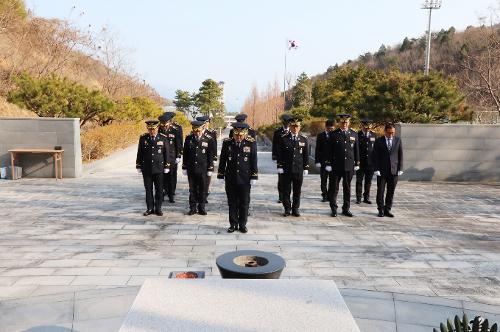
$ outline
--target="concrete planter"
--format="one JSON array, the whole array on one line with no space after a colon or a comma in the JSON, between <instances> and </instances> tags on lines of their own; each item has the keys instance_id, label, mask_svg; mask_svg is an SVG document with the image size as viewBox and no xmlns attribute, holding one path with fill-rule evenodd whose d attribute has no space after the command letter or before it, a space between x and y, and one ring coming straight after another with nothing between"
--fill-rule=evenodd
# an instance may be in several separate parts
<instances>
[{"instance_id":1,"label":"concrete planter","mask_svg":"<svg viewBox=\"0 0 500 332\"><path fill-rule=\"evenodd\" d=\"M249 279L279 279L280 276L285 266L285 262L283 258L274 254L266 252L254 250L242 250L223 254L216 259L216 264L220 272L222 278Z\"/></svg>"}]
</instances>

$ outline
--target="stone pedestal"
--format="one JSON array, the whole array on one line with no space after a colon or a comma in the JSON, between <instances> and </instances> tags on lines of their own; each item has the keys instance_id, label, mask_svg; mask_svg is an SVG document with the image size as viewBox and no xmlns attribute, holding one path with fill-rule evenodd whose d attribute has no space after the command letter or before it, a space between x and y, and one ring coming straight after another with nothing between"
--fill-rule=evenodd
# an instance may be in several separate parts
<instances>
[{"instance_id":1,"label":"stone pedestal","mask_svg":"<svg viewBox=\"0 0 500 332\"><path fill-rule=\"evenodd\" d=\"M360 332L334 282L327 280L263 280L217 279L180 280L176 279L147 279L143 285L119 332L174 331L238 331L242 332L257 331L327 331Z\"/></svg>"}]
</instances>

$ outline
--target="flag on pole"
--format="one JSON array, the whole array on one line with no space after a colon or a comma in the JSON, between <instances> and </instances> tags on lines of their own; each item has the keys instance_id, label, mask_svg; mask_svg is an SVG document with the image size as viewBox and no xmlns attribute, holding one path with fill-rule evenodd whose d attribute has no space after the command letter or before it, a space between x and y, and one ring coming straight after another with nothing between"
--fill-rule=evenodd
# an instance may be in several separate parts
<instances>
[{"instance_id":1,"label":"flag on pole","mask_svg":"<svg viewBox=\"0 0 500 332\"><path fill-rule=\"evenodd\" d=\"M288 46L289 50L296 49L298 49L298 43L294 40L289 40L288 42Z\"/></svg>"}]
</instances>

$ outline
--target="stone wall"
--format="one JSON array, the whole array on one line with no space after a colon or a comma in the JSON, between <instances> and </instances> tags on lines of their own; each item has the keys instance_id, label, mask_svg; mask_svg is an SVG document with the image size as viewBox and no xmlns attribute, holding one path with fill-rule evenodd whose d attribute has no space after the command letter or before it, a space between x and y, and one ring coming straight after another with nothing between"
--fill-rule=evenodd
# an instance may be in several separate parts
<instances>
[{"instance_id":1,"label":"stone wall","mask_svg":"<svg viewBox=\"0 0 500 332\"><path fill-rule=\"evenodd\" d=\"M10 165L10 156L9 149L22 148L54 149L55 146L61 146L64 151L63 158L63 177L79 177L82 173L82 163L79 119L39 118L0 118L0 164L2 168ZM23 167L23 177L54 177L55 172L53 160L52 156L47 154L21 154L19 158L18 165Z\"/></svg>"},{"instance_id":2,"label":"stone wall","mask_svg":"<svg viewBox=\"0 0 500 332\"><path fill-rule=\"evenodd\" d=\"M443 124L436 125L418 124L397 124L397 134L402 138L404 150L404 163L405 173L400 179L415 180L462 181L500 181L500 125Z\"/></svg>"}]
</instances>

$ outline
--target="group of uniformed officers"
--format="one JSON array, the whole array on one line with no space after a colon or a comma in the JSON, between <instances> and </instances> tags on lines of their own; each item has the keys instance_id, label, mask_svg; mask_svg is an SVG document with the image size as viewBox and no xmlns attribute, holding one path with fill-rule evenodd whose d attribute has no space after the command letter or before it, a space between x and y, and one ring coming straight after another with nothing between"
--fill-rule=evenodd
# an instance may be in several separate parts
<instances>
[{"instance_id":1,"label":"group of uniformed officers","mask_svg":"<svg viewBox=\"0 0 500 332\"><path fill-rule=\"evenodd\" d=\"M338 116L338 128L334 130L334 120L325 121L325 131L316 136L315 163L320 170L322 200L330 202L332 216L337 217L337 199L340 181L343 187L343 197L342 214L349 217L353 216L350 210L351 180L356 171L356 203L370 203L370 188L373 175L377 175L377 205L380 217L387 216L392 217L391 207L398 176L402 174L402 141L395 135L395 126L389 123L384 127L384 136L377 138L371 127L371 121L365 118L361 122L361 130L357 133L349 128L351 115L342 114ZM167 112L154 121L146 121L148 132L140 137L137 155L136 168L143 177L146 194L147 210L142 214L146 216L151 214L162 215L162 203L165 197L173 204L177 180L177 165L182 162L182 173L188 177L189 187L189 215L207 215L205 205L209 194L210 180L214 171L214 163L217 159L217 132L209 128L210 117L198 117L191 122L192 130L183 143L182 127L173 121L174 112ZM225 183L229 212L229 234L237 230L246 234L251 185L255 185L258 178L256 133L246 122L246 114L238 114L227 139L223 140L217 174L217 178ZM300 133L301 119L284 114L282 118L282 126L274 132L272 146L272 158L277 164L279 202L283 204L285 217L292 215L299 218L301 189L304 178L309 172L309 147L307 138ZM384 198L385 187L388 192Z\"/></svg>"}]
</instances>

